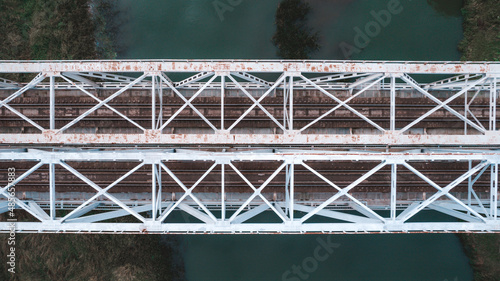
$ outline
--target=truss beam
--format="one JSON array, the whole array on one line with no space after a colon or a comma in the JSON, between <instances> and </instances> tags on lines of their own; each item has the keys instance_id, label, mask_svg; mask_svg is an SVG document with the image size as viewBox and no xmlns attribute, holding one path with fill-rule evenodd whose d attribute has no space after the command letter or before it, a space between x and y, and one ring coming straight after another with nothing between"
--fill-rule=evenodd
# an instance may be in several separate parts
<instances>
[{"instance_id":1,"label":"truss beam","mask_svg":"<svg viewBox=\"0 0 500 281\"><path fill-rule=\"evenodd\" d=\"M405 145L454 146L467 145L496 146L500 145L500 133L494 132L484 135L400 135L387 133L379 135L345 135L323 134L281 134L277 135L257 134L161 134L157 131L146 130L146 134L57 134L51 131L46 131L42 134L0 134L0 143L9 144L26 144L83 145L93 144L98 145L118 144L123 145L185 145L189 144L200 145L299 145L307 144L312 145L385 145L394 146Z\"/></svg>"},{"instance_id":2,"label":"truss beam","mask_svg":"<svg viewBox=\"0 0 500 281\"><path fill-rule=\"evenodd\" d=\"M0 134L0 142L8 144L156 144L224 144L228 145L269 144L297 145L302 144L358 144L381 145L408 144L431 145L500 145L500 132L496 129L497 115L497 103L500 63L434 63L328 62L228 61L115 61L112 68L108 61L98 62L4 62L0 61L0 72L31 72L38 73L35 78L0 102L0 107L4 107L39 130L40 134ZM119 131L107 134L65 134L67 130L95 113L102 107L108 109L141 130L143 134L123 134ZM48 87L50 94L49 126L40 125L38 121L9 104L28 90L40 84L47 77L51 77ZM110 104L113 100L136 86L145 87L145 94L151 97L152 126L149 131L135 119L143 116L134 116ZM82 114L75 116L64 116L66 125L60 125L55 106L61 84L71 86L98 103ZM462 134L445 135L423 132L416 135L410 131L427 119L439 111L455 117L466 125ZM337 113L344 109L374 129L371 133L359 133L315 133L320 123L335 115L334 119L353 118L343 113ZM424 114L411 119L398 113L396 101L402 98L402 91L411 91L436 104ZM383 105L391 112L375 117L367 116L369 111L352 105L354 100L379 90L390 91L390 100ZM210 132L202 134L174 134L179 122L191 122L181 113L186 110L192 111L208 125ZM229 118L225 116L226 98L235 92L248 98L252 104L238 116ZM297 105L297 100L311 91L329 97L334 102L329 110L316 110L314 105ZM253 133L258 127L238 128L242 122L254 118L256 111L263 112L271 123L270 127L275 133ZM194 104L196 99L205 95L209 89L209 95L221 99L220 120L209 115L214 110ZM265 99L276 94L277 90L284 91L283 110L284 122L277 121L276 110L270 110L264 103ZM472 104L482 89L482 96L489 95L489 109L488 120L473 113ZM170 91L184 103L169 115L164 116L163 91ZM113 94L103 99L98 98L88 87L104 86L111 81L121 83ZM456 75L450 78L424 85L419 83L411 76L416 73ZM479 88L462 113L452 104L457 98ZM179 82L172 81L166 74L186 71L198 73ZM434 85L439 85L439 90L447 89L452 92L443 99L431 91ZM266 73L280 76L276 81L266 81L253 73ZM307 113L307 123L297 116L296 107ZM343 97L335 89L351 93L347 98ZM130 73L130 77L116 74L116 72ZM245 82L238 81L233 77L244 78ZM396 79L402 80L405 84L397 84ZM90 79L105 80L98 83ZM157 104L157 91L161 103ZM156 117L157 106L161 109ZM473 129L472 136L467 128ZM191 87L188 92L185 87Z\"/></svg>"},{"instance_id":3,"label":"truss beam","mask_svg":"<svg viewBox=\"0 0 500 281\"><path fill-rule=\"evenodd\" d=\"M0 78L0 122L19 119L28 129L16 134L0 133L0 144L44 147L48 145L103 146L102 150L68 149L0 149L0 163L33 162L15 181L0 184L0 212L5 212L9 202L31 215L30 221L16 223L16 230L24 232L189 233L299 233L446 232L451 231L500 232L498 213L498 175L500 132L497 128L500 81L500 62L486 62L276 61L272 60L133 60L129 61L0 61L0 73L29 73L30 81L14 82ZM128 162L132 164L104 186L96 179L84 175L85 162L95 165L107 162ZM43 165L48 185L39 198L20 196L9 191L12 186L30 181ZM400 183L403 173L420 179L426 187L435 190L428 198L424 193L419 199L399 201L401 191L411 187ZM278 146L315 146L370 145L389 148L385 152L313 150L284 150ZM60 113L58 99L65 96L65 90L73 90L94 104L72 113ZM448 175L451 181L438 179L423 168L427 162L437 162L443 167L452 162L468 163L468 169ZM91 188L83 198L67 200L58 180L68 174L82 185ZM125 196L118 189L136 176L150 178L139 202ZM340 179L321 169L321 162L337 162L333 166L346 162L364 172ZM106 134L77 133L88 119L96 120L103 112L102 121L120 120L119 125L106 127ZM112 149L117 145L131 146L200 145L200 151L177 149ZM377 186L387 198L372 200L356 191L371 187L373 177L386 183ZM204 151L204 146L276 146L272 149L242 151L237 149ZM193 162L202 172L194 180L177 169L178 162ZM423 102L413 116L398 108L409 105L404 99L417 97ZM49 110L29 110L27 101L34 91ZM414 220L424 212L438 212L448 217L442 221ZM312 192L316 197L304 197L304 181L328 192ZM265 173L247 174L244 166L269 167ZM460 128L442 132L444 122L457 122ZM125 101L129 96L141 98L140 109ZM425 147L420 149L397 152L391 146ZM421 81L420 74L440 76L435 82ZM200 222L178 222L179 215L195 217ZM425 146L460 146L461 149L426 149ZM346 121L352 124L340 130L332 122ZM491 150L466 150L463 146L485 146ZM9 222L0 222L0 232L9 232ZM381 103L364 104L365 100L377 98ZM464 185L468 188L465 200L461 195ZM218 192L207 195L203 192L213 188ZM320 110L313 102L323 103ZM174 82L176 76L186 78ZM58 209L67 211L62 217Z\"/></svg>"},{"instance_id":4,"label":"truss beam","mask_svg":"<svg viewBox=\"0 0 500 281\"><path fill-rule=\"evenodd\" d=\"M281 72L289 70L293 71L319 73L337 72L354 73L374 72L382 73L386 72L393 73L418 73L423 74L427 73L454 74L477 73L500 73L500 64L492 62L440 62L390 62L368 61L303 61L235 60L152 60L148 61L44 61L34 62L0 61L0 72L9 73L42 72L48 71L69 72L79 71L84 72L138 72L149 70L172 72L212 71L251 72Z\"/></svg>"},{"instance_id":5,"label":"truss beam","mask_svg":"<svg viewBox=\"0 0 500 281\"><path fill-rule=\"evenodd\" d=\"M65 200L65 208L70 211L65 217L56 216L55 209L57 196L52 190L47 202L37 202L32 199L26 200L14 197L18 209L24 209L38 221L22 223L16 228L26 232L38 230L51 232L98 231L108 232L112 231L160 233L167 232L187 233L204 231L210 233L230 233L249 232L253 233L308 232L354 232L457 231L500 231L497 209L498 197L492 195L490 201L483 201L486 209L467 205L467 199L459 199L450 193L459 184L474 176L473 186L479 177L484 177L485 167L492 167L490 194L497 193L498 174L496 170L500 161L500 153L493 151L450 152L445 150L426 153L411 151L396 153L387 153L316 151L277 151L217 152L157 150L73 151L69 150L57 151L28 150L24 152L16 151L0 151L0 161L35 161L34 166L12 183L17 184L43 165L49 165L50 185L58 184L54 180L60 165L97 191L85 202ZM437 189L434 195L424 200L416 200L395 217L396 208L401 209L392 197L385 208L390 212L384 215L380 212L380 208L363 202L350 192L372 176L380 173L388 164L391 168L389 184L394 184L398 171L397 166L403 166ZM230 201L230 214L222 215L221 210L229 208L225 201L207 200L196 195L196 190L206 178L213 178L212 172L219 166L229 166L253 192L241 193L246 200ZM136 166L103 189L65 162L103 162L128 161L139 162ZM150 200L141 201L141 207L132 201L123 201L109 193L110 189L145 165L152 167L151 174L153 188L150 193ZM351 161L363 163L370 162L375 166L343 188L308 164L320 161ZM478 163L443 188L409 164L429 161L446 163L457 161ZM332 196L323 197L322 201L305 201L294 196L294 183L297 171L294 166L303 166L313 176L317 176L332 188ZM195 161L213 163L193 185L188 187L178 177L176 171L169 168L170 161ZM236 167L236 163L255 162L276 162L279 167L258 186ZM160 198L156 192L157 184L160 191L162 183L155 167L161 167L185 192L180 198ZM291 195L271 199L265 192L268 185L280 174L288 174L289 180L283 186L284 194L289 184ZM410 222L410 218L422 212L435 210L448 216L451 220L440 222ZM181 224L167 220L174 212L192 215L202 222L196 223L187 221ZM267 216L275 216L280 222L257 223L248 221L267 211ZM140 223L101 223L107 220L125 216L136 217ZM350 212L333 210L328 208L338 203L341 196L347 197L349 201L342 201ZM110 204L117 209L86 215L89 211L95 211L100 204ZM14 195L5 192L11 184L1 189L4 200L0 200L1 207ZM346 222L319 223L311 220L318 217L333 219ZM8 231L7 224L0 222L0 232ZM228 186L221 190L220 198L225 198ZM100 195L108 199L95 201ZM220 181L221 187L228 185ZM158 208L160 216L155 215ZM390 193L396 192L391 188Z\"/></svg>"}]
</instances>

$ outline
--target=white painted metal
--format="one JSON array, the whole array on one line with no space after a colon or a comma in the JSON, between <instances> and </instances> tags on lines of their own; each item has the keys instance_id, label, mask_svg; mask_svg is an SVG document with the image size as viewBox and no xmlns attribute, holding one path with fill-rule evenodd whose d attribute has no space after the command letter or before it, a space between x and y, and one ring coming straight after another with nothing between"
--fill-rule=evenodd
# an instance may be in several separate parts
<instances>
[{"instance_id":1,"label":"white painted metal","mask_svg":"<svg viewBox=\"0 0 500 281\"><path fill-rule=\"evenodd\" d=\"M54 82L55 84L54 78L55 80L54 76L50 76L50 94L49 92L50 98L50 130L54 130L55 128L55 95Z\"/></svg>"},{"instance_id":2,"label":"white painted metal","mask_svg":"<svg viewBox=\"0 0 500 281\"><path fill-rule=\"evenodd\" d=\"M220 86L221 92L220 94L221 98L221 130L224 131L225 126L224 122L225 118L225 110L224 112L225 104L225 80L226 76L221 76L221 88Z\"/></svg>"},{"instance_id":3,"label":"white painted metal","mask_svg":"<svg viewBox=\"0 0 500 281\"><path fill-rule=\"evenodd\" d=\"M500 133L496 129L498 75L499 63L481 63L354 62L311 61L307 62L272 61L138 61L66 62L0 62L0 72L40 72L34 79L0 102L0 107L5 107L41 131L41 134L0 134L0 143L87 144L258 144L283 144L288 145L315 144L356 144L393 145L398 144L437 145L441 144L458 145L500 145ZM109 109L141 130L144 134L64 134L66 130L103 106ZM345 108L378 130L378 134L360 134L354 137L350 134L308 134L307 129L342 107ZM148 130L109 104L113 99L136 86L152 90L152 131ZM49 128L43 127L8 104L27 90L39 85L49 75L50 105ZM74 87L99 103L60 128L55 127L55 97L61 87ZM311 89L329 97L338 103L325 113L310 117L317 119L302 127L294 125L294 92L300 89ZM349 102L372 89L390 90L390 126L383 127L351 106ZM463 135L410 135L407 131L438 110L446 110L465 122ZM396 128L396 121L407 116L397 116L395 99L399 92L409 90L419 92L436 103L435 107L403 128ZM168 127L172 133L176 129L169 127L182 111L189 107L212 129L214 133L173 135L163 132ZM234 128L256 108L262 110L279 129L277 133L271 134L239 135ZM192 102L208 88L221 90L221 125L218 129ZM225 88L240 91L254 103L226 129L227 121L224 116ZM490 89L490 105L489 128L485 128L472 112L469 107L481 89ZM284 124L280 123L261 103L264 99L274 93L277 88L285 91L284 112ZM163 123L163 90L170 90L184 101L183 105ZM422 86L409 75L415 73L438 74L455 74L459 75ZM458 112L448 104L473 89L478 91L467 105L464 114ZM91 83L118 91L102 101L87 90ZM199 72L179 82L174 82L166 75L171 72ZM432 93L433 89L452 91L452 96L442 102ZM272 73L281 75L275 82L263 80L251 73ZM355 91L348 99L341 100L331 89L339 89ZM113 72L139 72L139 78L119 75ZM468 137L467 126L476 130L481 134ZM184 90L186 86L196 92L188 97ZM159 96L160 114L156 114L157 91ZM258 88L265 92L256 98L253 91ZM321 73L327 75L316 77L306 77L312 73ZM54 82L55 77L62 77L65 82ZM245 79L247 82L238 82L233 76ZM396 78L400 78L406 83L396 83ZM84 77L105 81L91 81ZM359 79L352 82L345 81L354 78ZM219 75L222 81L214 82ZM116 83L109 88L106 83ZM389 76L390 83L383 82ZM210 78L206 83L200 81ZM156 83L158 77L161 81Z\"/></svg>"},{"instance_id":4,"label":"white painted metal","mask_svg":"<svg viewBox=\"0 0 500 281\"><path fill-rule=\"evenodd\" d=\"M490 131L495 131L496 129L496 118L497 98L498 93L497 92L497 85L496 83L497 77L494 77L490 86Z\"/></svg>"},{"instance_id":5,"label":"white painted metal","mask_svg":"<svg viewBox=\"0 0 500 281\"><path fill-rule=\"evenodd\" d=\"M275 145L409 145L414 146L437 145L482 145L494 148L500 146L500 133L496 127L500 63L426 62L281 61L222 60L218 61L171 60L167 61L84 61L36 62L0 61L0 73L34 73L36 78L26 83L0 80L0 90L14 90L0 104L39 130L40 134L0 134L0 144L103 144L240 145L244 144ZM277 150L271 151L224 152L156 150L49 151L29 149L23 152L18 150L0 150L0 161L36 161L35 165L11 183L1 188L0 212L4 210L6 199L13 199L17 208L27 211L37 221L16 223L16 230L26 232L193 233L297 233L320 232L393 232L500 231L498 216L498 166L500 155L496 150L473 151L463 150L410 151L397 153ZM101 107L106 107L141 130L144 134L66 134L65 131ZM380 133L359 135L307 134L305 130L340 108L345 108L375 128ZM343 189L306 163L312 161L375 161L379 164ZM131 88L151 90L151 130L145 128L109 104L112 100ZM106 187L101 187L69 165L68 161L134 161L137 165ZM386 166L391 166L390 199L384 208L389 211L388 217L381 215L380 206L372 206L349 192ZM98 104L60 128L56 127L55 101L59 90L75 89L94 99ZM86 200L70 200L60 207L71 212L62 217L56 215L57 199L55 176L61 166L94 189L96 193ZM314 117L314 121L303 127L294 124L294 98L300 90L307 90L327 96L338 103L325 113ZM407 131L437 110L445 110L465 122L464 135L408 135ZM122 200L108 191L143 166L151 167L152 183L149 199L140 203ZM32 88L49 90L49 127L45 128L8 104ZM390 121L388 127L384 127L351 106L348 102L374 89L390 92ZM462 161L470 163L468 171L446 186L441 187L410 165L414 161ZM398 166L404 166L438 191L428 198L400 205L396 202ZM8 188L20 182L43 165L49 165L49 201L25 200L7 193ZM418 92L435 103L435 107L401 129L397 129L396 97L403 91ZM336 192L321 200L299 201L295 194L296 167L302 167L328 184ZM212 134L168 134L163 132L179 115L186 108L191 109L213 130ZM255 109L262 110L280 130L274 134L236 134L233 129ZM168 161L208 161L214 164L189 188L168 167ZM216 127L192 102L208 88L220 91L221 105L220 128ZM233 163L242 161L276 161L280 166L259 185L250 181ZM253 103L230 126L225 118L225 99L231 91L239 91ZM208 201L193 192L219 165L221 170L221 185L219 198ZM225 179L227 166L253 190L237 201L226 201L227 183ZM484 127L469 107L481 92L489 91L489 126ZM263 99L275 94L276 90L284 90L283 124L263 106ZM185 103L167 120L163 121L164 91L171 91ZM270 182L286 170L285 199L271 198L265 191ZM185 192L178 198L162 197L162 171L167 173ZM410 222L413 216L430 209L451 216L452 221L436 222ZM490 167L490 200L482 200L473 187L476 182ZM453 77L423 85L412 78L413 74L445 74ZM202 223L175 223L167 222L174 212L183 212L198 218ZM278 223L247 223L264 211L280 218ZM459 199L450 193L457 185L468 180L468 199ZM140 223L103 223L103 221L124 216L134 216ZM113 94L102 100L89 91L96 88L116 90ZM465 100L464 114L451 107L450 103L464 94ZM362 214L354 215L344 210L333 210L341 197L349 199L346 209ZM171 73L197 73L176 83L169 77ZM311 223L317 216L340 220L348 223ZM275 81L267 81L257 76L261 73L270 73L280 77ZM338 98L334 90L348 91L351 95L346 99ZM448 98L443 101L432 91L448 91ZM9 231L7 222L0 222L0 233ZM97 214L85 215L101 206L111 210L100 209ZM475 129L480 134L470 136L467 127ZM469 91L477 91L469 101L467 96ZM51 78L48 83L42 81L47 77ZM395 83L398 78L405 83Z\"/></svg>"},{"instance_id":6,"label":"white painted metal","mask_svg":"<svg viewBox=\"0 0 500 281\"><path fill-rule=\"evenodd\" d=\"M217 71L246 72L277 72L290 71L320 73L418 73L455 74L500 73L500 63L496 62L439 62L377 61L295 61L269 60L132 60L112 61L101 60L99 61L0 61L0 73L50 72L48 71L69 72L127 72L158 71L170 72Z\"/></svg>"},{"instance_id":7,"label":"white painted metal","mask_svg":"<svg viewBox=\"0 0 500 281\"><path fill-rule=\"evenodd\" d=\"M391 83L390 102L390 129L391 131L395 131L396 129L395 120L396 122L396 91L395 84L396 78L393 76L391 76Z\"/></svg>"},{"instance_id":8,"label":"white painted metal","mask_svg":"<svg viewBox=\"0 0 500 281\"><path fill-rule=\"evenodd\" d=\"M107 103L124 92L128 89L133 85L139 82L144 79L147 75L148 74L144 74L126 86L107 98L84 113L67 124L61 128L56 131L60 133L64 131L81 120Z\"/></svg>"},{"instance_id":9,"label":"white painted metal","mask_svg":"<svg viewBox=\"0 0 500 281\"><path fill-rule=\"evenodd\" d=\"M103 104L103 105L114 112L115 113L137 127L143 131L147 130L141 126L119 111L113 107L106 103ZM88 96L100 103L104 102L98 98L79 85L75 84L75 83L64 76L61 75L60 77L72 84L78 89L83 92ZM55 119L55 117L51 115L51 119ZM51 128L51 130L55 130L53 129Z\"/></svg>"},{"instance_id":10,"label":"white painted metal","mask_svg":"<svg viewBox=\"0 0 500 281\"><path fill-rule=\"evenodd\" d=\"M498 216L498 212L497 208L498 204L498 163L493 163L495 164L491 164L491 191L490 212L490 216L493 220L497 220Z\"/></svg>"},{"instance_id":11,"label":"white painted metal","mask_svg":"<svg viewBox=\"0 0 500 281\"><path fill-rule=\"evenodd\" d=\"M19 231L32 232L77 232L100 231L104 232L191 233L262 233L351 232L393 232L500 231L500 223L497 218L497 168L500 161L500 153L496 151L437 150L425 152L405 151L398 153L388 153L280 150L273 152L263 151L219 152L156 150L64 151L47 151L32 149L22 152L15 150L0 151L0 161L11 161L32 160L38 163L12 183L0 189L0 193L7 199L13 196L5 191L11 186L18 183L43 165L48 165L52 184L58 166L63 167L95 189L97 193L85 202L66 200L63 207L71 211L64 217L55 216L56 196L52 192L49 198L49 204L15 198L16 206L30 213L38 222L19 222L16 227ZM221 166L222 178L225 165L229 165L254 192L240 195L247 198L243 201L231 201L231 217L225 214L215 215L214 212L227 209L225 200L207 202L193 193L195 189L217 166ZM378 172L386 165L391 165L391 198L386 207L390 212L387 218L380 214L377 208L361 201L348 192L372 175ZM437 189L437 193L422 201L417 200L396 217L397 204L394 195L398 165L404 166ZM307 163L311 161L379 161L378 165L344 188L338 186L319 172L311 168ZM75 161L138 161L138 165L103 189L66 163ZM125 202L110 194L109 189L145 165L152 165L152 188L149 201L142 201L140 207L131 201ZM337 193L321 202L297 201L294 196L294 165L301 165L331 186ZM475 161L476 165L445 187L440 187L411 165L415 161L424 162ZM490 192L492 196L490 202L483 201L487 209L477 204L467 204L467 199L460 200L450 194L454 187L475 175L472 186L488 167L492 167ZM168 166L168 162L173 160L215 162L191 187L186 187ZM259 187L254 184L239 171L233 163L242 162L275 161L281 164ZM269 199L269 195L264 196L265 188L287 165L290 177L289 188L290 194L286 200ZM158 165L184 189L184 195L175 200L168 198L158 199L157 185L161 186L156 169ZM451 221L435 222L407 222L411 217L425 210L434 210L450 216ZM165 220L174 212L185 212L199 219L201 223L172 223ZM336 203L341 196L347 196L351 210L357 211L362 215L354 215L348 212L330 210L329 206ZM280 218L282 222L268 223L245 223L266 210ZM142 223L101 223L101 221L129 215L136 217ZM350 223L316 223L307 221L314 216L338 219ZM83 216L101 204L116 206L110 211L101 211L97 214ZM8 224L0 221L0 232L8 232ZM156 216L156 206L166 207L165 211ZM220 198L225 198L224 180L222 180ZM109 199L105 201L94 201L101 195ZM41 210L49 205L50 215ZM281 208L289 208L288 214ZM303 217L295 212L304 213ZM185 200L188 196L193 200ZM441 198L447 196L449 200Z\"/></svg>"},{"instance_id":12,"label":"white painted metal","mask_svg":"<svg viewBox=\"0 0 500 281\"><path fill-rule=\"evenodd\" d=\"M8 79L2 78L0 76L0 88L5 89L19 89L21 86L21 84L17 82Z\"/></svg>"},{"instance_id":13,"label":"white painted metal","mask_svg":"<svg viewBox=\"0 0 500 281\"><path fill-rule=\"evenodd\" d=\"M390 207L391 213L390 215L392 220L396 220L396 207L397 201L396 203L397 195L397 165L395 164L391 164L391 192L390 196L391 200L391 205Z\"/></svg>"},{"instance_id":14,"label":"white painted metal","mask_svg":"<svg viewBox=\"0 0 500 281\"><path fill-rule=\"evenodd\" d=\"M56 215L55 210L55 203L56 199L55 188L55 164L53 163L49 163L49 186L50 192L49 190L50 196L50 220L54 220Z\"/></svg>"}]
</instances>

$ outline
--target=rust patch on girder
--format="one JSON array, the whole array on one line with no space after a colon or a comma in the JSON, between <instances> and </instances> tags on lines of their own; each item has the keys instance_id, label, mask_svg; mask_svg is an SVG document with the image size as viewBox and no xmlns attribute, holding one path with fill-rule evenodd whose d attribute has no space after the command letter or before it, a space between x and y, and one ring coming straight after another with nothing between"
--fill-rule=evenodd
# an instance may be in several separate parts
<instances>
[{"instance_id":1,"label":"rust patch on girder","mask_svg":"<svg viewBox=\"0 0 500 281\"><path fill-rule=\"evenodd\" d=\"M188 72L201 71L212 71L216 70L274 72L290 71L305 72L338 72L393 73L397 72L404 73L433 73L454 74L477 73L487 73L500 74L500 64L496 62L481 63L477 62L449 62L445 63L425 62L403 62L359 61L304 61L300 62L292 61L262 61L242 60L230 61L168 60L160 60L158 61L44 61L37 62L19 61L0 61L0 72L8 73L43 72L47 71L60 72L68 71L73 72L127 72L168 71L184 71Z\"/></svg>"},{"instance_id":2,"label":"rust patch on girder","mask_svg":"<svg viewBox=\"0 0 500 281\"><path fill-rule=\"evenodd\" d=\"M156 130L148 130L143 134L59 134L48 130L40 134L0 134L0 143L7 144L121 144L221 144L229 145L270 144L296 145L300 144L321 145L337 145L341 144L356 145L435 145L443 144L452 145L500 145L500 133L485 135L395 135L388 134L380 135L339 135L317 134L286 134L282 135L276 134L162 134Z\"/></svg>"}]
</instances>

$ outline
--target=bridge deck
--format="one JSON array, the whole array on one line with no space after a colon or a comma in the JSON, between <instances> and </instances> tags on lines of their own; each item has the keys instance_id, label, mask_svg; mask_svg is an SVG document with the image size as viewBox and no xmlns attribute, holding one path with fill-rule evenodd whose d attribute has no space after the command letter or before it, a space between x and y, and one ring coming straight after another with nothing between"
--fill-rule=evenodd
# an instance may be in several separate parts
<instances>
[{"instance_id":1,"label":"bridge deck","mask_svg":"<svg viewBox=\"0 0 500 281\"><path fill-rule=\"evenodd\" d=\"M141 233L289 233L500 231L498 215L498 173L500 134L498 127L498 95L500 87L500 64L491 62L362 62L320 61L220 61L170 60L166 61L62 61L30 62L0 61L0 144L7 149L0 151L0 170L7 172L15 166L17 173L14 181L0 174L1 192L6 199L0 202L0 213L13 208L26 215L15 226L19 232L76 232L87 231ZM9 231L9 222L0 222L0 232ZM135 222L109 222L124 217ZM179 216L190 219L179 222ZM157 145L157 150L145 149Z\"/></svg>"}]
</instances>

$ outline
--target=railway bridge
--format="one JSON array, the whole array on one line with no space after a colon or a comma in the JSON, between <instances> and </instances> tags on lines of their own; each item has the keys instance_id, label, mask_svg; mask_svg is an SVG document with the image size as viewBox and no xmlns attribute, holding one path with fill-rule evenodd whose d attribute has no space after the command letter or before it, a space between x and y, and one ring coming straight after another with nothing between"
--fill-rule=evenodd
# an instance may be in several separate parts
<instances>
[{"instance_id":1,"label":"railway bridge","mask_svg":"<svg viewBox=\"0 0 500 281\"><path fill-rule=\"evenodd\" d=\"M500 161L500 133L497 127L500 63L488 62L306 61L248 60L114 60L110 61L0 61L0 214L0 231L74 233L360 233L427 232L500 232L498 198L498 165Z\"/></svg>"}]
</instances>

